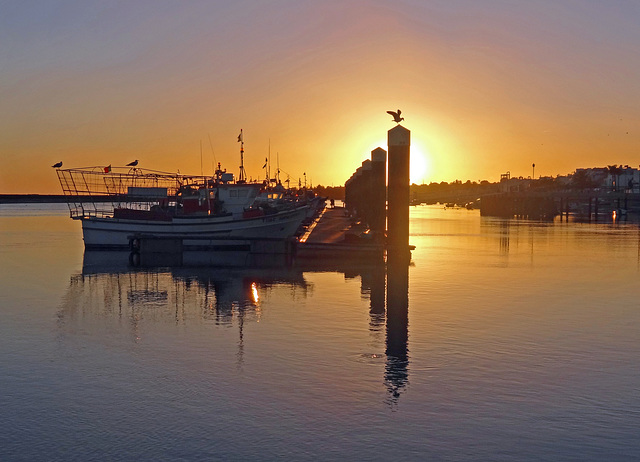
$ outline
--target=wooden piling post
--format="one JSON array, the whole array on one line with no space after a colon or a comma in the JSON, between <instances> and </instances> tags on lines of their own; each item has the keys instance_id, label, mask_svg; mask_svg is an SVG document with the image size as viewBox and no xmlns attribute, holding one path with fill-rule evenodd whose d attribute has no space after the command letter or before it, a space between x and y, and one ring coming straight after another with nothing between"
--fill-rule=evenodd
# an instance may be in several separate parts
<instances>
[{"instance_id":1,"label":"wooden piling post","mask_svg":"<svg viewBox=\"0 0 640 462\"><path fill-rule=\"evenodd\" d=\"M358 167L354 173L353 178L354 182L353 193L354 210L354 214L357 219L362 219L363 215L362 203L363 201L362 167Z\"/></svg>"},{"instance_id":2,"label":"wooden piling post","mask_svg":"<svg viewBox=\"0 0 640 462\"><path fill-rule=\"evenodd\" d=\"M372 164L371 160L367 159L363 161L361 166L362 170L362 176L361 180L362 182L361 199L363 218L369 227L371 224L373 213L371 198L371 192Z\"/></svg>"},{"instance_id":3,"label":"wooden piling post","mask_svg":"<svg viewBox=\"0 0 640 462\"><path fill-rule=\"evenodd\" d=\"M349 179L345 181L345 193L344 206L347 211L351 210L352 205L352 201L351 197L352 193L352 177L349 178Z\"/></svg>"},{"instance_id":4,"label":"wooden piling post","mask_svg":"<svg viewBox=\"0 0 640 462\"><path fill-rule=\"evenodd\" d=\"M387 254L393 253L399 256L408 263L410 259L409 242L409 230L410 174L410 131L398 125L392 129L388 131L388 173L389 177L387 223L388 227L387 236Z\"/></svg>"},{"instance_id":5,"label":"wooden piling post","mask_svg":"<svg viewBox=\"0 0 640 462\"><path fill-rule=\"evenodd\" d=\"M371 194L370 199L371 203L372 215L370 226L372 231L377 235L381 236L385 233L386 227L386 188L387 174L386 170L387 152L383 149L379 147L371 152L371 163L372 167L371 178Z\"/></svg>"}]
</instances>

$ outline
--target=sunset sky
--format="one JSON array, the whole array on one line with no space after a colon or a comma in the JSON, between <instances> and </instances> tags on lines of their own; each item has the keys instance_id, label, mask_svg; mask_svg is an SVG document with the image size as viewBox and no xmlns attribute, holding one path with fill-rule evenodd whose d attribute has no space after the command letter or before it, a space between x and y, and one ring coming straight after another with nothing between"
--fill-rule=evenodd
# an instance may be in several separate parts
<instances>
[{"instance_id":1,"label":"sunset sky","mask_svg":"<svg viewBox=\"0 0 640 462\"><path fill-rule=\"evenodd\" d=\"M271 145L272 171L279 156L280 168L295 182L305 174L314 184L341 185L377 145L386 149L386 132L395 125L386 111L400 108L412 135L412 182L498 180L506 170L513 176L530 176L535 162L535 177L570 173L577 168L640 163L640 1L401 0L139 1L0 1L0 193L61 193L52 164L62 160L65 167L123 165L138 158L140 167L199 175L202 163L205 174L211 173L214 161L237 174L239 162L238 133L244 131L246 172L253 178L265 178L262 166Z\"/></svg>"}]
</instances>

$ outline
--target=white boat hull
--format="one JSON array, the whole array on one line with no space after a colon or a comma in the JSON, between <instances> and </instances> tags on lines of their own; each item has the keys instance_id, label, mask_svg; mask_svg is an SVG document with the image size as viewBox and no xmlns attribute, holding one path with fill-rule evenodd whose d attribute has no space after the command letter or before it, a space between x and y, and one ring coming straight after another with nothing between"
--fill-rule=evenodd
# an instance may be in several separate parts
<instances>
[{"instance_id":1,"label":"white boat hull","mask_svg":"<svg viewBox=\"0 0 640 462\"><path fill-rule=\"evenodd\" d=\"M241 240L262 239L268 240L287 239L294 235L306 215L307 206L284 211L274 214L251 218L235 219L231 216L215 217L211 216L193 217L175 217L170 221L85 217L81 217L85 249L127 249L133 236L162 239L181 239L185 245L202 245L208 241L211 245L237 242Z\"/></svg>"}]
</instances>

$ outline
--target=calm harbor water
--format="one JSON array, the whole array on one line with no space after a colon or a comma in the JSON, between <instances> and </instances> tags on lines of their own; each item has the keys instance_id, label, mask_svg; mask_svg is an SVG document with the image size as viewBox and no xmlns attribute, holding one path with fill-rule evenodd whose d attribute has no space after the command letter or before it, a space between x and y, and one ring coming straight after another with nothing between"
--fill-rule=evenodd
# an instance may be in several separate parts
<instances>
[{"instance_id":1,"label":"calm harbor water","mask_svg":"<svg viewBox=\"0 0 640 462\"><path fill-rule=\"evenodd\" d=\"M636 223L549 223L481 218L478 212L423 206L411 208L411 243L416 246L408 277L408 320L395 322L392 299L385 314L384 272L372 266L313 263L312 267L246 268L128 268L125 253L83 253L80 224L69 219L66 205L0 205L0 391L0 460L478 460L577 460L637 460L640 456L640 330L640 229Z\"/></svg>"}]
</instances>

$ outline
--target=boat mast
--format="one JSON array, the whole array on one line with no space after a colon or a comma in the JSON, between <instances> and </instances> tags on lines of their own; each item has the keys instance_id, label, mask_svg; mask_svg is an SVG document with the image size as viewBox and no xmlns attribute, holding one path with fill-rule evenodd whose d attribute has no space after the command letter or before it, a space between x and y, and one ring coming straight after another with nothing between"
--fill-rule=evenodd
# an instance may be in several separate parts
<instances>
[{"instance_id":1,"label":"boat mast","mask_svg":"<svg viewBox=\"0 0 640 462\"><path fill-rule=\"evenodd\" d=\"M240 157L241 161L240 168L239 178L238 182L242 182L242 183L246 182L246 173L244 167L244 148L243 133L242 128L238 137L238 142L241 142Z\"/></svg>"}]
</instances>

